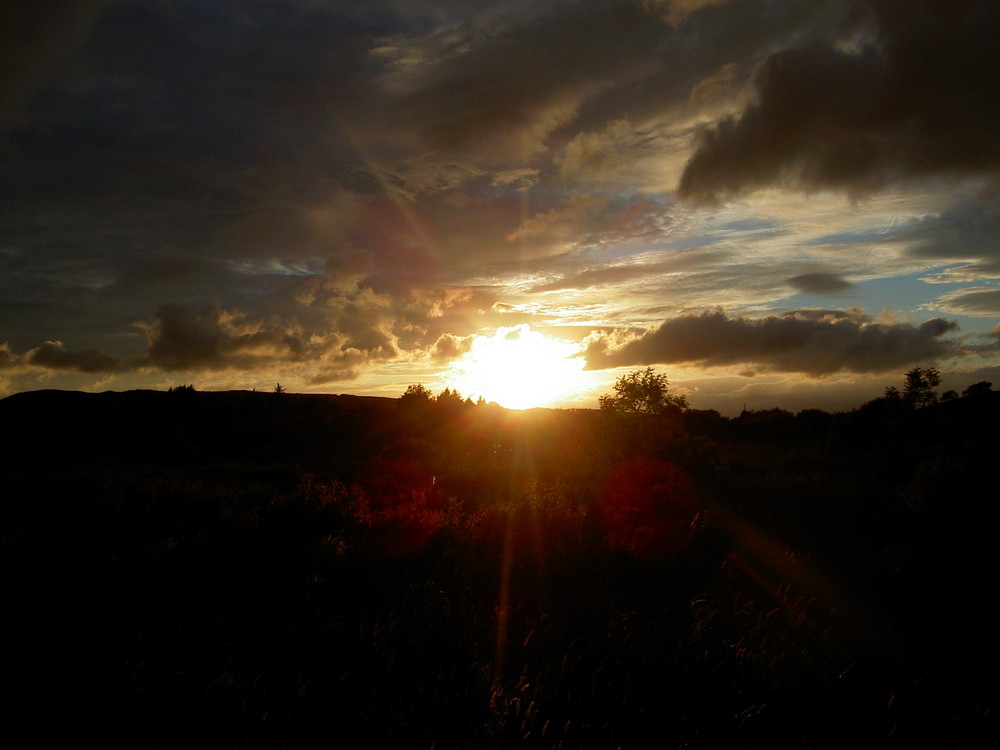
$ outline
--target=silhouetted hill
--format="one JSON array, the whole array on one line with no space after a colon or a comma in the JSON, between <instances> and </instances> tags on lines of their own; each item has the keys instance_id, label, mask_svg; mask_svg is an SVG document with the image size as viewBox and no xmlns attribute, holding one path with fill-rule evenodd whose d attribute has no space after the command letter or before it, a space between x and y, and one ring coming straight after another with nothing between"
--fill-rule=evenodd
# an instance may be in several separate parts
<instances>
[{"instance_id":1,"label":"silhouetted hill","mask_svg":"<svg viewBox=\"0 0 1000 750\"><path fill-rule=\"evenodd\" d=\"M10 433L18 436L7 458L14 462L74 464L122 460L153 464L204 464L230 462L263 465L328 466L349 463L376 449L372 442L386 428L396 407L396 399L343 395L279 394L260 392L137 391L93 393L43 390L15 394L0 401L0 419Z\"/></svg>"},{"instance_id":2,"label":"silhouetted hill","mask_svg":"<svg viewBox=\"0 0 1000 750\"><path fill-rule=\"evenodd\" d=\"M432 415L418 415L418 422L408 424L397 399L348 395L298 394L240 391L218 392L136 390L125 392L86 393L73 391L40 390L18 393L0 400L0 420L13 439L6 458L13 462L87 462L116 459L154 463L188 463L237 462L291 465L316 468L347 464L379 450L407 430L426 439L439 425ZM810 409L796 415L779 409L751 411L732 419L704 410L688 410L674 429L658 435L677 434L727 442L804 441L814 443L834 438L843 447L922 441L928 445L987 444L993 439L1000 414L1000 391L944 402L920 409L907 408L903 403L879 398L851 412L834 415ZM518 413L520 421L539 426L548 419L590 421L588 430L596 426L594 413L587 410L539 410ZM656 420L635 414L630 424L654 424ZM494 421L501 409L488 407Z\"/></svg>"}]
</instances>

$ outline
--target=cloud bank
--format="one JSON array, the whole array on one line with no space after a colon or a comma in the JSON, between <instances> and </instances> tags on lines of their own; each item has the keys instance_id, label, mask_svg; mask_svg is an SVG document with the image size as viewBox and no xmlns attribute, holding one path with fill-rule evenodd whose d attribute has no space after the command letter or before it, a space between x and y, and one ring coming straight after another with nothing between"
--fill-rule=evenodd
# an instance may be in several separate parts
<instances>
[{"instance_id":1,"label":"cloud bank","mask_svg":"<svg viewBox=\"0 0 1000 750\"><path fill-rule=\"evenodd\" d=\"M712 203L771 185L789 185L807 190L832 189L862 196L898 182L934 176L996 175L1000 169L1000 148L994 125L1000 115L1000 47L995 43L1000 31L1000 6L990 0L907 2L903 0L875 0L865 5L872 13L872 26L860 21L853 42L810 41L770 55L755 76L756 99L737 116L729 116L704 130L679 182L678 195L693 202Z\"/></svg>"},{"instance_id":2,"label":"cloud bank","mask_svg":"<svg viewBox=\"0 0 1000 750\"><path fill-rule=\"evenodd\" d=\"M61 341L46 341L41 345L21 354L13 352L8 341L0 346L0 370L10 370L21 371L33 369L87 373L114 373L126 369L120 361L93 348L74 350L67 350Z\"/></svg>"},{"instance_id":3,"label":"cloud bank","mask_svg":"<svg viewBox=\"0 0 1000 750\"><path fill-rule=\"evenodd\" d=\"M778 316L751 318L729 316L719 310L669 319L655 328L639 333L622 330L596 333L588 339L585 354L588 369L642 365L689 364L704 367L740 365L754 367L767 372L801 373L813 377L821 377L839 372L872 373L893 371L912 363L932 361L963 355L962 349L945 335L958 329L956 322L933 318L917 326L905 323L880 322L858 311L813 311L805 310Z\"/></svg>"}]
</instances>

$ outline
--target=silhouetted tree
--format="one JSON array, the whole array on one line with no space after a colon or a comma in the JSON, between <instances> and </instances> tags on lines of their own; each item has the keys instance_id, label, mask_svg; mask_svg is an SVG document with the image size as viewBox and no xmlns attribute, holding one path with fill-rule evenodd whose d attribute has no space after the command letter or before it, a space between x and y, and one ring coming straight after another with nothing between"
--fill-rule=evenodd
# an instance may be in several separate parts
<instances>
[{"instance_id":1,"label":"silhouetted tree","mask_svg":"<svg viewBox=\"0 0 1000 750\"><path fill-rule=\"evenodd\" d=\"M430 403L433 398L433 393L422 384L410 384L400 398L400 402L404 404L413 403Z\"/></svg>"},{"instance_id":2,"label":"silhouetted tree","mask_svg":"<svg viewBox=\"0 0 1000 750\"><path fill-rule=\"evenodd\" d=\"M972 385L971 385L962 392L962 397L975 397L982 396L991 392L992 390L992 383L987 381L981 381Z\"/></svg>"},{"instance_id":3,"label":"silhouetted tree","mask_svg":"<svg viewBox=\"0 0 1000 750\"><path fill-rule=\"evenodd\" d=\"M689 409L684 412L682 419L682 425L689 433L717 439L729 433L729 420L721 415L717 410L705 410Z\"/></svg>"},{"instance_id":4,"label":"silhouetted tree","mask_svg":"<svg viewBox=\"0 0 1000 750\"><path fill-rule=\"evenodd\" d=\"M600 410L622 413L635 413L662 414L671 411L688 409L687 397L671 394L667 377L658 373L650 366L645 369L634 371L619 377L614 386L614 394L604 394L599 398Z\"/></svg>"},{"instance_id":5,"label":"silhouetted tree","mask_svg":"<svg viewBox=\"0 0 1000 750\"><path fill-rule=\"evenodd\" d=\"M800 436L807 437L818 437L827 435L833 418L833 415L825 411L817 409L803 409L795 417L796 431Z\"/></svg>"},{"instance_id":6,"label":"silhouetted tree","mask_svg":"<svg viewBox=\"0 0 1000 750\"><path fill-rule=\"evenodd\" d=\"M428 422L433 416L435 403L432 392L422 384L413 384L408 386L397 402L398 409L403 418L402 423L407 430L417 434L426 429Z\"/></svg>"},{"instance_id":7,"label":"silhouetted tree","mask_svg":"<svg viewBox=\"0 0 1000 750\"><path fill-rule=\"evenodd\" d=\"M903 397L906 402L915 407L920 408L937 402L939 397L935 389L940 383L940 372L935 368L923 368L915 367L905 373L905 380L903 392Z\"/></svg>"},{"instance_id":8,"label":"silhouetted tree","mask_svg":"<svg viewBox=\"0 0 1000 750\"><path fill-rule=\"evenodd\" d=\"M275 387L273 392L276 394L282 394L286 393L286 389L279 383L276 383Z\"/></svg>"},{"instance_id":9,"label":"silhouetted tree","mask_svg":"<svg viewBox=\"0 0 1000 750\"><path fill-rule=\"evenodd\" d=\"M439 403L462 403L463 401L461 394L457 391L446 387L435 399Z\"/></svg>"},{"instance_id":10,"label":"silhouetted tree","mask_svg":"<svg viewBox=\"0 0 1000 750\"><path fill-rule=\"evenodd\" d=\"M454 414L464 410L466 404L461 394L456 390L445 388L435 399L438 409L445 414Z\"/></svg>"},{"instance_id":11,"label":"silhouetted tree","mask_svg":"<svg viewBox=\"0 0 1000 750\"><path fill-rule=\"evenodd\" d=\"M793 413L780 408L774 407L769 409L751 410L743 410L735 422L742 434L746 437L763 440L773 440L793 437L795 419Z\"/></svg>"}]
</instances>

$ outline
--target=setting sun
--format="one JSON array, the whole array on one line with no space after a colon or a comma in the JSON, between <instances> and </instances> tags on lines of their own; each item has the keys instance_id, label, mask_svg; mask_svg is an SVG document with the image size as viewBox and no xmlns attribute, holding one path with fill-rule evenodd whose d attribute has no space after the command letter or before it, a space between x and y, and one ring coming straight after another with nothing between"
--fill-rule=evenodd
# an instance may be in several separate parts
<instances>
[{"instance_id":1,"label":"setting sun","mask_svg":"<svg viewBox=\"0 0 1000 750\"><path fill-rule=\"evenodd\" d=\"M524 325L509 328L501 327L491 336L476 335L469 351L454 362L446 379L449 386L475 399L480 396L507 408L520 409L551 405L564 400L585 389L588 385L583 372L584 360L578 356L579 346L571 342L549 337Z\"/></svg>"}]
</instances>

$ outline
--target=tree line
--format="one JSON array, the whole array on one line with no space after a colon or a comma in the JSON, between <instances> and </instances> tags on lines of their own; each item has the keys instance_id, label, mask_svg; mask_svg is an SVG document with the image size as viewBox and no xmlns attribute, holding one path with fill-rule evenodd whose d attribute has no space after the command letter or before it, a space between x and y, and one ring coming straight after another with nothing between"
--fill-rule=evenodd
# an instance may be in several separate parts
<instances>
[{"instance_id":1,"label":"tree line","mask_svg":"<svg viewBox=\"0 0 1000 750\"><path fill-rule=\"evenodd\" d=\"M612 392L599 396L600 411L622 414L644 414L657 415L676 414L691 409L687 397L673 392L667 375L657 372L652 366L620 375L613 386ZM880 400L895 402L915 408L921 408L943 401L980 396L992 391L992 382L981 381L968 386L960 395L953 389L940 394L936 390L942 381L939 370L933 367L923 368L916 366L905 372L902 389L894 385L887 385ZM447 388L436 396L421 383L408 386L401 398L401 403L414 405L435 403L473 406L471 398L463 398L458 391ZM481 396L476 404L485 405L485 399Z\"/></svg>"}]
</instances>

